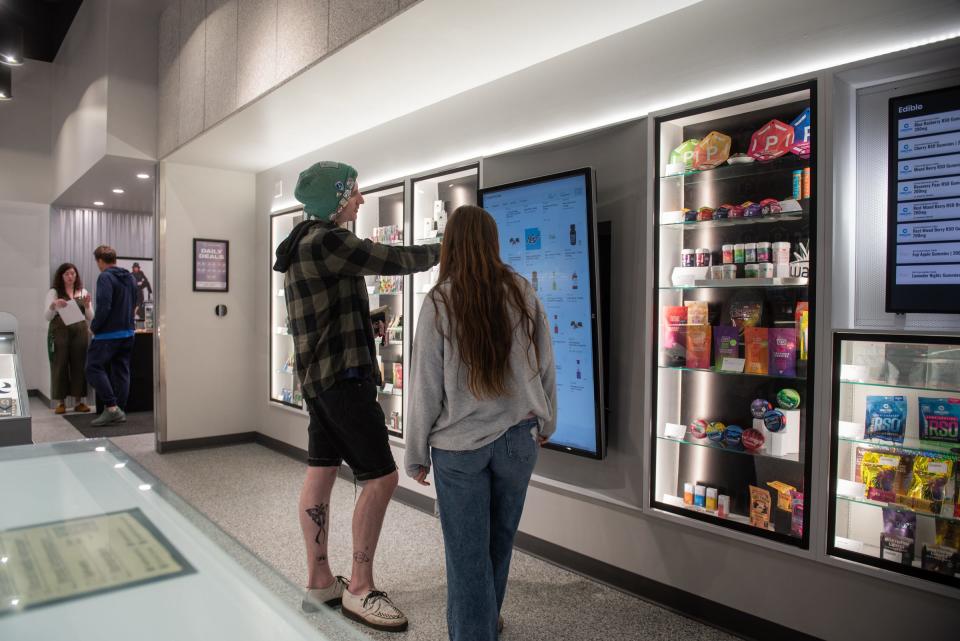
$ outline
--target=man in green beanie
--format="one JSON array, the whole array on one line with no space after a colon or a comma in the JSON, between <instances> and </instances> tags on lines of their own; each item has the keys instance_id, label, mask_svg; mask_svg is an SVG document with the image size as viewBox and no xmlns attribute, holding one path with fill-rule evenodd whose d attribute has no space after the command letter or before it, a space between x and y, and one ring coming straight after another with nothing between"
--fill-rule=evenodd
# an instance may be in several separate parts
<instances>
[{"instance_id":1,"label":"man in green beanie","mask_svg":"<svg viewBox=\"0 0 960 641\"><path fill-rule=\"evenodd\" d=\"M382 385L364 275L405 275L429 269L439 262L439 246L393 247L360 239L344 226L354 220L364 200L357 183L357 170L343 163L319 162L301 173L294 194L304 206L305 218L277 248L274 270L285 273L285 294L290 332L294 339L296 367L311 420L308 429L308 469L298 505L308 560L308 583L303 609L314 612L320 603L333 607L341 604L344 615L378 630L403 632L408 624L406 617L393 605L386 593L375 588L372 565L385 513L399 479L389 444L384 413L377 400L378 387ZM327 557L331 492L341 463L346 460L357 480L365 483L353 514L353 548L352 575L349 581L332 573Z\"/></svg>"}]
</instances>

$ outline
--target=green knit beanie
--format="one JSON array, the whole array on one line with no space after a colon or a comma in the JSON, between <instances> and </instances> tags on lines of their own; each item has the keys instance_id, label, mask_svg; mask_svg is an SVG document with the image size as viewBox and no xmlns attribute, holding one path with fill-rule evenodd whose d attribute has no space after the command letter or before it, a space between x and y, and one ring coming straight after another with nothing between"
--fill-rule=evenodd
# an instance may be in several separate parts
<instances>
[{"instance_id":1,"label":"green knit beanie","mask_svg":"<svg viewBox=\"0 0 960 641\"><path fill-rule=\"evenodd\" d=\"M356 184L357 170L348 164L322 160L300 173L294 193L295 198L304 205L305 214L309 217L327 219L332 219L348 201Z\"/></svg>"}]
</instances>

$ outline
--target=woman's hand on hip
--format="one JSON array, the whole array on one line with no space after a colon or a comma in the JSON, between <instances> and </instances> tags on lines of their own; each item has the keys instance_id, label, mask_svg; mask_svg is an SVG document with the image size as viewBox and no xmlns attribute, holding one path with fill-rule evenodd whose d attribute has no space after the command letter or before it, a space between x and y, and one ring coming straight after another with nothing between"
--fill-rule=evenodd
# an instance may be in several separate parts
<instances>
[{"instance_id":1,"label":"woman's hand on hip","mask_svg":"<svg viewBox=\"0 0 960 641\"><path fill-rule=\"evenodd\" d=\"M537 441L539 446L543 446L544 445L549 441L550 437L548 436L544 436L538 435L536 438Z\"/></svg>"},{"instance_id":2,"label":"woman's hand on hip","mask_svg":"<svg viewBox=\"0 0 960 641\"><path fill-rule=\"evenodd\" d=\"M425 486L429 486L431 484L425 480L429 473L429 469L423 466L418 466L418 471L414 479L418 483Z\"/></svg>"}]
</instances>

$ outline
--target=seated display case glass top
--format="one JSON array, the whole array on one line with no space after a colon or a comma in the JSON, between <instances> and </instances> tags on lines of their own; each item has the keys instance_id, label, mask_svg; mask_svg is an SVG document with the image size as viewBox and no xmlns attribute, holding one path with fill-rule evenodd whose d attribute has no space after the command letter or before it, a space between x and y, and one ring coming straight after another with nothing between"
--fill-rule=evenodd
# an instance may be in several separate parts
<instances>
[{"instance_id":1,"label":"seated display case glass top","mask_svg":"<svg viewBox=\"0 0 960 641\"><path fill-rule=\"evenodd\" d=\"M833 443L829 546L832 555L960 588L960 504L957 500L957 477L960 460L960 336L877 335L839 332L834 335Z\"/></svg>"},{"instance_id":2,"label":"seated display case glass top","mask_svg":"<svg viewBox=\"0 0 960 641\"><path fill-rule=\"evenodd\" d=\"M273 214L270 219L271 235L270 308L271 312L270 367L270 400L290 407L303 408L303 402L299 379L296 372L294 343L288 327L284 282L285 274L271 270L278 246L287 238L294 227L303 220L303 209Z\"/></svg>"},{"instance_id":3,"label":"seated display case glass top","mask_svg":"<svg viewBox=\"0 0 960 641\"><path fill-rule=\"evenodd\" d=\"M62 639L169 641L173 639L287 639L291 640L358 639L365 638L344 623L342 616L327 609L309 615L298 612L303 592L274 571L155 479L106 438L59 443L0 448L0 559L0 638L20 641Z\"/></svg>"},{"instance_id":4,"label":"seated display case glass top","mask_svg":"<svg viewBox=\"0 0 960 641\"><path fill-rule=\"evenodd\" d=\"M377 397L386 418L386 426L390 435L399 439L403 438L404 342L405 312L408 304L405 296L407 277L391 275L365 276L373 324L376 337L377 363L384 383ZM352 230L358 237L393 246L401 246L406 243L404 207L405 190L402 183L364 192L364 203L360 208Z\"/></svg>"},{"instance_id":5,"label":"seated display case glass top","mask_svg":"<svg viewBox=\"0 0 960 641\"><path fill-rule=\"evenodd\" d=\"M655 293L657 302L658 352L654 375L656 404L653 441L652 505L656 509L806 548L809 510L808 411L812 402L813 301L811 252L815 244L814 128L810 119L815 105L813 84L804 84L655 119L657 145Z\"/></svg>"}]
</instances>

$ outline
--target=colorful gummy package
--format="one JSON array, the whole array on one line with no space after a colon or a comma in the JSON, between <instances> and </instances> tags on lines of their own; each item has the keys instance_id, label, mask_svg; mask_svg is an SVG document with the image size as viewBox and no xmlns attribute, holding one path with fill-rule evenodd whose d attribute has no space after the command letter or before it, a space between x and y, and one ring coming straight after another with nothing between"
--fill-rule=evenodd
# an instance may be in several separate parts
<instances>
[{"instance_id":1,"label":"colorful gummy package","mask_svg":"<svg viewBox=\"0 0 960 641\"><path fill-rule=\"evenodd\" d=\"M903 396L866 396L866 405L865 438L873 438L901 443L903 443L907 416L907 402Z\"/></svg>"},{"instance_id":2,"label":"colorful gummy package","mask_svg":"<svg viewBox=\"0 0 960 641\"><path fill-rule=\"evenodd\" d=\"M960 442L960 398L935 398L919 397L919 405L921 418L920 425L920 439L925 440L955 443Z\"/></svg>"},{"instance_id":3,"label":"colorful gummy package","mask_svg":"<svg viewBox=\"0 0 960 641\"><path fill-rule=\"evenodd\" d=\"M892 502L896 500L896 477L901 458L897 455L873 451L869 451L864 453L861 465L861 481L864 485L866 498L873 500L885 502Z\"/></svg>"},{"instance_id":4,"label":"colorful gummy package","mask_svg":"<svg viewBox=\"0 0 960 641\"><path fill-rule=\"evenodd\" d=\"M939 459L921 455L917 455L914 459L910 480L908 485L906 497L901 497L899 501L917 510L934 514L939 514L946 495L946 489L952 473L953 461L948 459Z\"/></svg>"}]
</instances>

